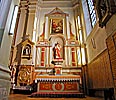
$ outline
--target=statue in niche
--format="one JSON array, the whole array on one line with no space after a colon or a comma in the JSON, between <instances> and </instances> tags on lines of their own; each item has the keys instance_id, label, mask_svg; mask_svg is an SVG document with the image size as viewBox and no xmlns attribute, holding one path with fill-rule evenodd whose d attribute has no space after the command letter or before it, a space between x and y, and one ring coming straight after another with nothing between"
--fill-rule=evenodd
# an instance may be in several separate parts
<instances>
[{"instance_id":1,"label":"statue in niche","mask_svg":"<svg viewBox=\"0 0 116 100\"><path fill-rule=\"evenodd\" d=\"M28 56L30 56L31 52L31 46L27 44L24 49L23 51L23 55Z\"/></svg>"},{"instance_id":2,"label":"statue in niche","mask_svg":"<svg viewBox=\"0 0 116 100\"><path fill-rule=\"evenodd\" d=\"M104 17L107 11L107 2L105 0L101 0L100 6L99 9L100 7L101 17Z\"/></svg>"},{"instance_id":3,"label":"statue in niche","mask_svg":"<svg viewBox=\"0 0 116 100\"><path fill-rule=\"evenodd\" d=\"M53 53L54 59L59 58L61 58L61 45L57 42L54 47L53 49Z\"/></svg>"}]
</instances>

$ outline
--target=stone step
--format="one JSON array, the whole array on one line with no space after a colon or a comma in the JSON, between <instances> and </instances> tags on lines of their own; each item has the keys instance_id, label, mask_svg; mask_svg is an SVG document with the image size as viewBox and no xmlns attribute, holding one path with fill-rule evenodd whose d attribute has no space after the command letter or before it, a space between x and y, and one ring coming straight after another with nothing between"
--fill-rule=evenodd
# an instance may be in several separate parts
<instances>
[{"instance_id":1,"label":"stone step","mask_svg":"<svg viewBox=\"0 0 116 100\"><path fill-rule=\"evenodd\" d=\"M61 97L70 98L76 98L74 97L79 98L85 98L85 94L84 93L74 92L35 92L31 94L30 97L44 97L57 98L63 98Z\"/></svg>"}]
</instances>

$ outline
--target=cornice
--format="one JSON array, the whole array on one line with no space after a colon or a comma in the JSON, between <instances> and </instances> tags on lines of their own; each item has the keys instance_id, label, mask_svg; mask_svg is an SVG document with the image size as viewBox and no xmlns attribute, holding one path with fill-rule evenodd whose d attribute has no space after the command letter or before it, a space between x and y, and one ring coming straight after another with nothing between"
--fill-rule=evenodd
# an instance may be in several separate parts
<instances>
[{"instance_id":1,"label":"cornice","mask_svg":"<svg viewBox=\"0 0 116 100\"><path fill-rule=\"evenodd\" d=\"M44 8L55 7L72 7L78 4L76 3L79 3L79 0L38 0L38 5L43 8L46 7Z\"/></svg>"},{"instance_id":2,"label":"cornice","mask_svg":"<svg viewBox=\"0 0 116 100\"><path fill-rule=\"evenodd\" d=\"M20 3L20 8L26 9L30 8L31 9L35 9L36 7L37 6L43 8L59 7L68 8L66 7L70 8L73 8L77 6L78 6L80 1L78 0L23 0L25 1L21 0Z\"/></svg>"}]
</instances>

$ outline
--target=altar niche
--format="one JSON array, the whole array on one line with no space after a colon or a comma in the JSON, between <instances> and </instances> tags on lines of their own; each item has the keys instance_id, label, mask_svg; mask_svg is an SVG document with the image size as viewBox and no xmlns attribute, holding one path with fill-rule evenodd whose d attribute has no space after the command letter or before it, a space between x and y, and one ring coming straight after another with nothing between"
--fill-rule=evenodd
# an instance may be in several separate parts
<instances>
[{"instance_id":1,"label":"altar niche","mask_svg":"<svg viewBox=\"0 0 116 100\"><path fill-rule=\"evenodd\" d=\"M31 47L28 43L24 48L23 51L23 56L30 56L31 52Z\"/></svg>"}]
</instances>

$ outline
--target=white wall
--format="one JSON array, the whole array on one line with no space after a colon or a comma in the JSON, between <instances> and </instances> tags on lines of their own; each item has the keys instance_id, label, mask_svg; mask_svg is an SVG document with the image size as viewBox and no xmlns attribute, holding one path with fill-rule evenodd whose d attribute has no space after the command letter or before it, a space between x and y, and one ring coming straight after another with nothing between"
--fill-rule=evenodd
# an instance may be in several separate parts
<instances>
[{"instance_id":1,"label":"white wall","mask_svg":"<svg viewBox=\"0 0 116 100\"><path fill-rule=\"evenodd\" d=\"M0 18L0 29L4 29L4 31L1 45L0 50L0 89L5 89L3 90L7 92L6 98L7 97L10 91L10 71L8 67L9 62L10 50L13 36L7 35L9 34L9 30L11 22L13 10L15 4L18 4L18 0L2 0L1 3L2 6L0 6L0 15L1 13ZM2 99L2 94L1 92L4 92L2 91L1 90L0 95L0 99ZM10 5L10 1L12 1L11 3Z\"/></svg>"},{"instance_id":2,"label":"white wall","mask_svg":"<svg viewBox=\"0 0 116 100\"><path fill-rule=\"evenodd\" d=\"M1 0L0 5L0 28L5 28L6 21L6 17L7 18L10 6L12 0Z\"/></svg>"},{"instance_id":3,"label":"white wall","mask_svg":"<svg viewBox=\"0 0 116 100\"><path fill-rule=\"evenodd\" d=\"M18 2L20 1L16 0L12 0L8 15L6 21L6 25L5 25L3 37L0 50L0 58L3 58L0 60L0 64L5 65L3 66L8 66L9 62L9 60L11 45L13 36L11 35L9 35L10 26L12 18L13 10L15 5L18 5ZM5 9L2 9L3 12L5 12Z\"/></svg>"},{"instance_id":4,"label":"white wall","mask_svg":"<svg viewBox=\"0 0 116 100\"><path fill-rule=\"evenodd\" d=\"M87 50L88 60L88 64L90 62L101 53L106 49L106 40L107 36L105 28L100 28L98 24L97 22L97 24L91 32L89 36L87 38L86 42L87 46L86 44ZM94 49L92 42L92 38L95 44L95 48Z\"/></svg>"}]
</instances>

